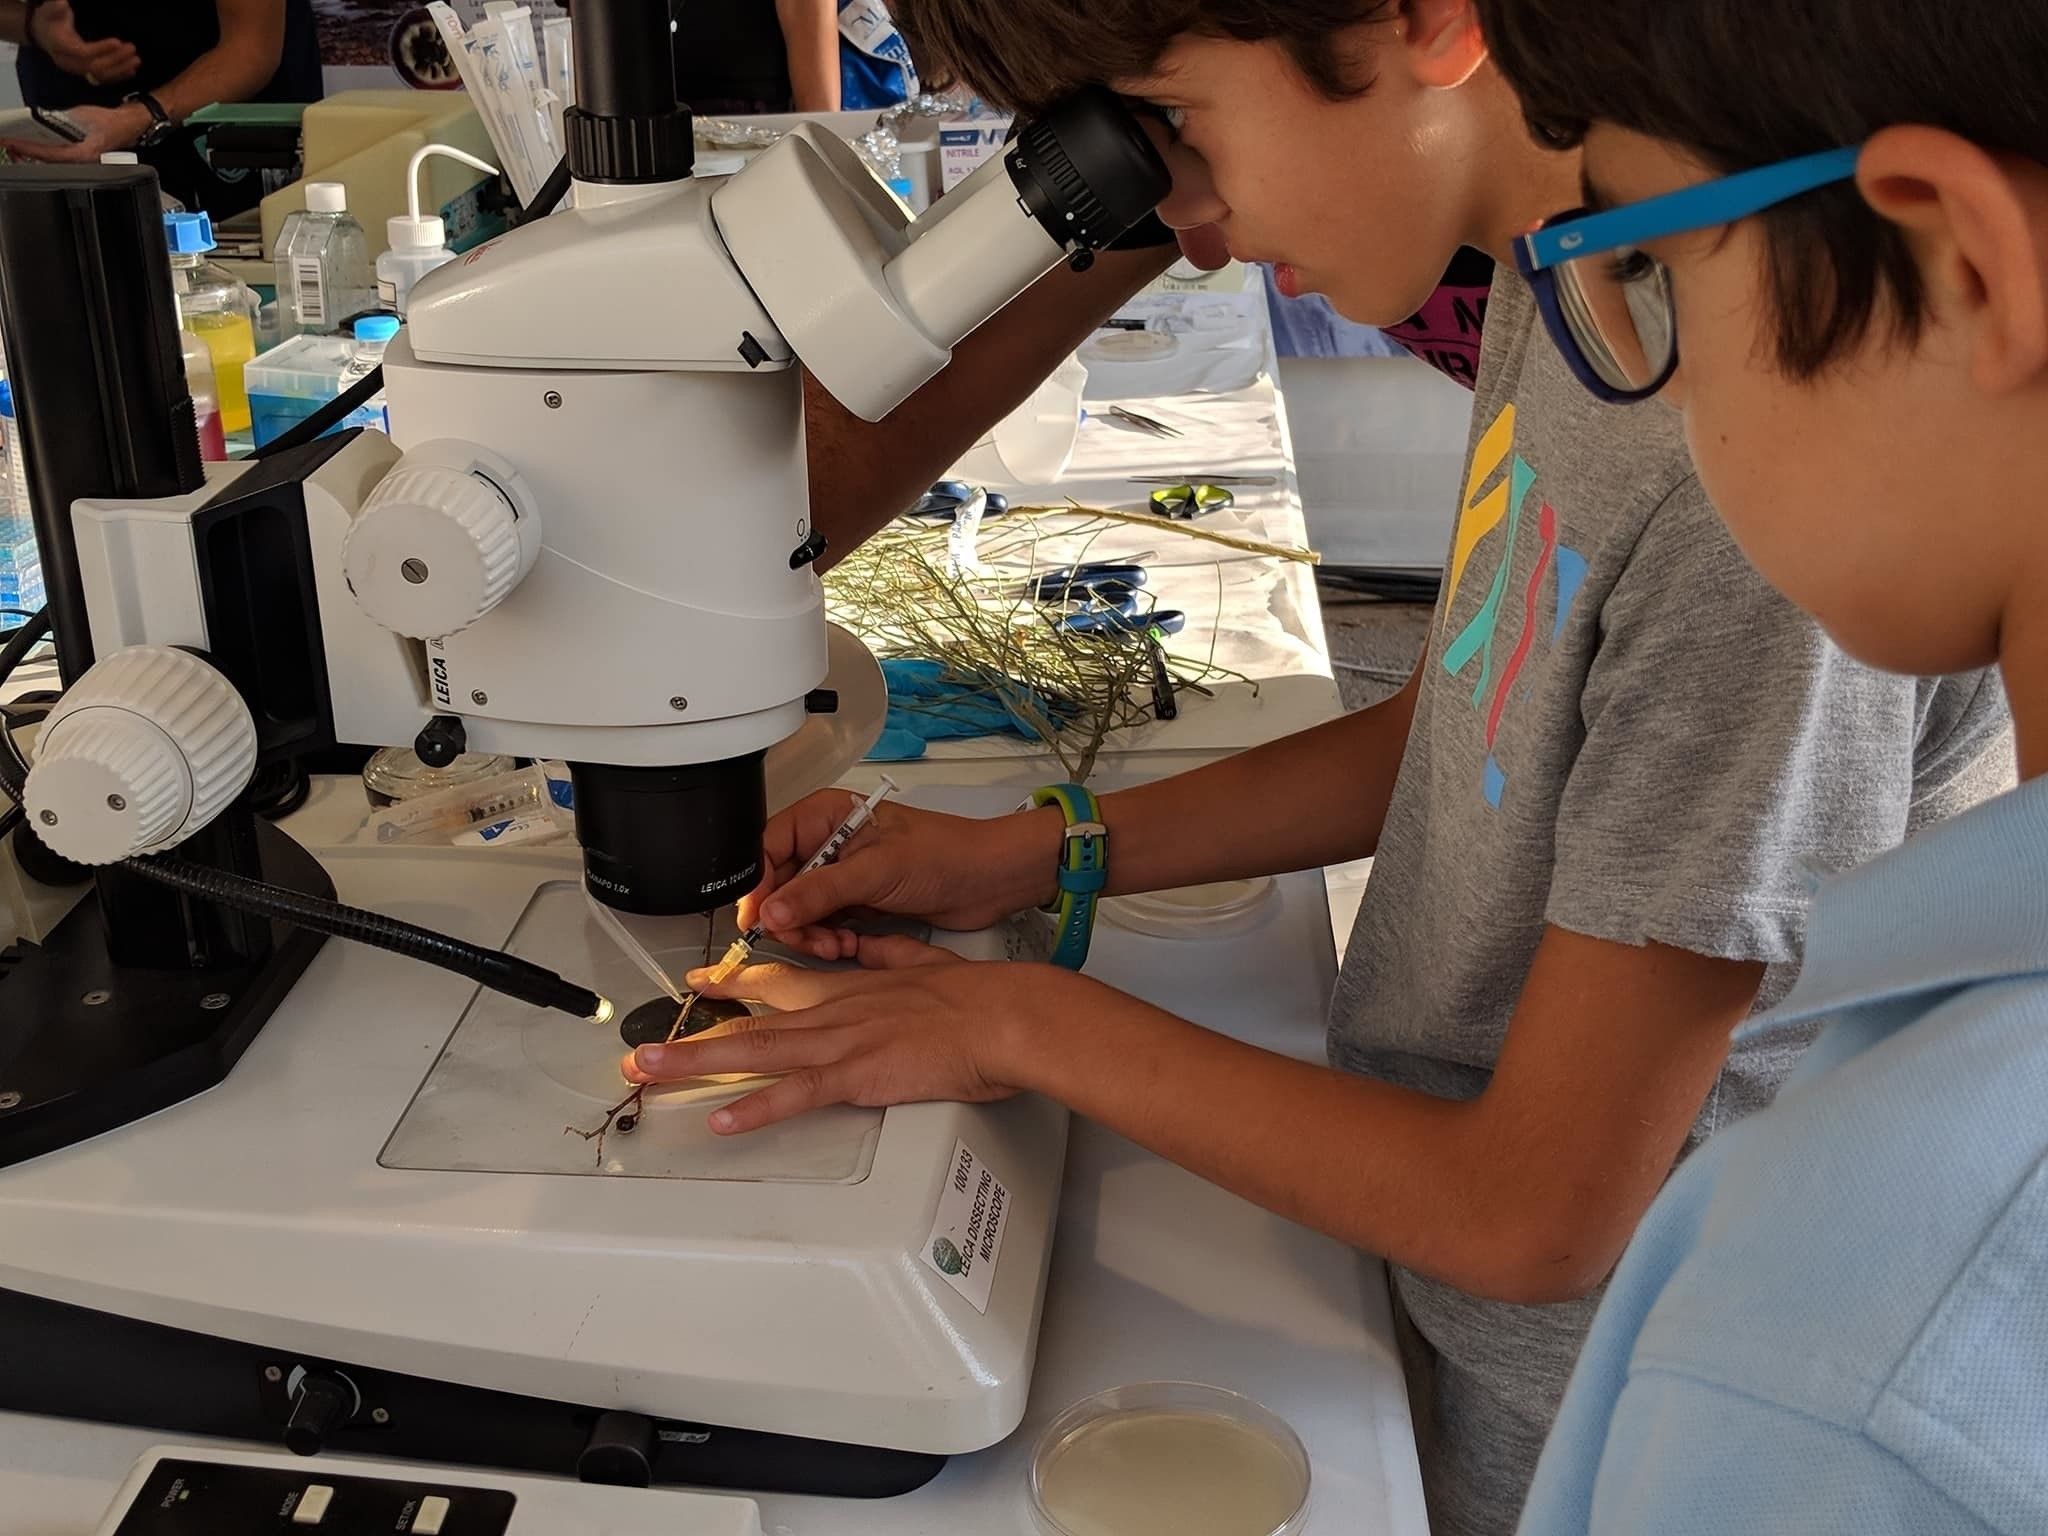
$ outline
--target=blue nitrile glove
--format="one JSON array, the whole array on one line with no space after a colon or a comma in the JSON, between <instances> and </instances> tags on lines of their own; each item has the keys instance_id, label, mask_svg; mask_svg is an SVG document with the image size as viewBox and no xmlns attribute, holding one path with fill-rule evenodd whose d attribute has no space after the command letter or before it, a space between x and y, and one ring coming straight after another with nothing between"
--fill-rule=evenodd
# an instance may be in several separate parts
<instances>
[{"instance_id":1,"label":"blue nitrile glove","mask_svg":"<svg viewBox=\"0 0 2048 1536\"><path fill-rule=\"evenodd\" d=\"M944 666L937 661L905 658L881 661L890 701L883 732L867 755L869 761L904 761L922 758L932 740L970 738L1006 732L1030 738L1037 733L994 692L977 690L947 678Z\"/></svg>"}]
</instances>

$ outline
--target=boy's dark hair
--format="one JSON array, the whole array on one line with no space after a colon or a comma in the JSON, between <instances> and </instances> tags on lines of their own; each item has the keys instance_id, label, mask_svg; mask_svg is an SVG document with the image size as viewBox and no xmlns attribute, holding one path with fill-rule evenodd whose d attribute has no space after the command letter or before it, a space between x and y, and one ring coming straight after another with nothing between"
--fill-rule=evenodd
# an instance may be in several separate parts
<instances>
[{"instance_id":1,"label":"boy's dark hair","mask_svg":"<svg viewBox=\"0 0 2048 1536\"><path fill-rule=\"evenodd\" d=\"M1982 146L2048 160L2048 9L2038 0L1679 0L1477 0L1490 48L1538 137L1560 147L1576 144L1593 123L1609 124L1671 143L1724 174L1862 141L1889 125L1924 124L1948 129ZM1898 228L1874 213L1847 183L1801 196L1763 214L1781 365L1794 377L1810 377L1859 344L1874 324L1885 324L1904 342L1916 338L1926 306L1919 270Z\"/></svg>"},{"instance_id":2,"label":"boy's dark hair","mask_svg":"<svg viewBox=\"0 0 2048 1536\"><path fill-rule=\"evenodd\" d=\"M1311 85L1334 100L1354 96L1369 87L1356 61L1346 57L1336 35L1344 28L1389 14L1397 0L890 0L890 11L925 80L943 84L962 83L993 104L1025 112L1038 112L1078 87L1150 74L1175 37L1190 33L1248 41L1280 40Z\"/></svg>"}]
</instances>

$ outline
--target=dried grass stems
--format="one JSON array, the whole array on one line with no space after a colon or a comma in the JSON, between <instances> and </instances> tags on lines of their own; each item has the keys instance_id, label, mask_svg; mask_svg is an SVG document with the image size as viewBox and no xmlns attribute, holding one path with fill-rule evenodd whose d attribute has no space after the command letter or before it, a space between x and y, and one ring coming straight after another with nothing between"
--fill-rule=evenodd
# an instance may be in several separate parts
<instances>
[{"instance_id":1,"label":"dried grass stems","mask_svg":"<svg viewBox=\"0 0 2048 1536\"><path fill-rule=\"evenodd\" d=\"M977 574L949 570L947 527L900 520L847 557L824 578L830 612L883 659L913 658L936 662L963 697L992 696L1054 754L1071 782L1086 782L1111 735L1151 721L1152 646L1143 629L1142 612L1157 599L1141 589L1139 626L1128 636L1078 633L1057 627L1062 605L1035 602L1020 570L1084 564L1095 541L1120 524L1142 524L1164 540L1182 536L1257 553L1313 561L1314 555L1149 516L1070 506L1014 514L982 528L979 557L996 569ZM1218 681L1256 682L1216 663L1213 625L1209 654L1201 660L1165 654L1175 689L1207 696ZM1039 559L1040 544L1055 538L1077 551L1051 562ZM945 700L896 707L944 712ZM1222 603L1223 570L1216 566L1218 613ZM1061 526L1047 527L1046 513L1058 515Z\"/></svg>"}]
</instances>

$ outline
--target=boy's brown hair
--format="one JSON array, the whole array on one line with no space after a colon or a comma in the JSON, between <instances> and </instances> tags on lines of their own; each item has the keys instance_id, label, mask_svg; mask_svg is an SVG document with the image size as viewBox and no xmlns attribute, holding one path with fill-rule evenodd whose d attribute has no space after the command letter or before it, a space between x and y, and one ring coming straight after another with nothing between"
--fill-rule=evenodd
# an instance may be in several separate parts
<instances>
[{"instance_id":1,"label":"boy's brown hair","mask_svg":"<svg viewBox=\"0 0 2048 1536\"><path fill-rule=\"evenodd\" d=\"M991 104L1023 112L1038 112L1079 86L1149 75L1174 39L1188 33L1247 41L1278 40L1313 87L1335 100L1358 95L1371 84L1340 44L1339 33L1360 22L1385 18L1396 0L889 0L892 15L927 82L966 85Z\"/></svg>"}]
</instances>

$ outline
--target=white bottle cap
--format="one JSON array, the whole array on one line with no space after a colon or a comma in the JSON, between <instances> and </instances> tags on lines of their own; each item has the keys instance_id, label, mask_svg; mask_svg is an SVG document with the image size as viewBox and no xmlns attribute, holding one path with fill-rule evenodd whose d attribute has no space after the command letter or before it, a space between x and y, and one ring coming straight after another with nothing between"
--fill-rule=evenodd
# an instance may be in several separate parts
<instances>
[{"instance_id":1,"label":"white bottle cap","mask_svg":"<svg viewBox=\"0 0 2048 1536\"><path fill-rule=\"evenodd\" d=\"M99 163L106 165L139 165L139 156L133 151L108 151L100 154Z\"/></svg>"},{"instance_id":2,"label":"white bottle cap","mask_svg":"<svg viewBox=\"0 0 2048 1536\"><path fill-rule=\"evenodd\" d=\"M346 189L343 184L335 182L309 182L304 185L305 206L311 211L321 213L341 213L347 211Z\"/></svg>"},{"instance_id":3,"label":"white bottle cap","mask_svg":"<svg viewBox=\"0 0 2048 1536\"><path fill-rule=\"evenodd\" d=\"M438 215L397 215L387 219L387 244L395 251L417 252L432 251L442 248L446 242L445 221Z\"/></svg>"}]
</instances>

